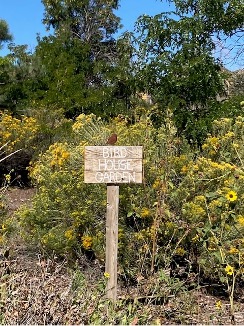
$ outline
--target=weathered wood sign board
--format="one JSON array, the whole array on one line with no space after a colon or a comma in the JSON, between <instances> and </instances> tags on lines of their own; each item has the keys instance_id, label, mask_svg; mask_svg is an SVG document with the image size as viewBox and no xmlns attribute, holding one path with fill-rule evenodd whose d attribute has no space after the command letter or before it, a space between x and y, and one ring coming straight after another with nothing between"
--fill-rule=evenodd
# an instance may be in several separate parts
<instances>
[{"instance_id":1,"label":"weathered wood sign board","mask_svg":"<svg viewBox=\"0 0 244 326\"><path fill-rule=\"evenodd\" d=\"M85 146L85 159L84 182L87 183L104 183L108 184L131 183L142 183L143 173L143 166L142 162L143 156L143 146Z\"/></svg>"},{"instance_id":2,"label":"weathered wood sign board","mask_svg":"<svg viewBox=\"0 0 244 326\"><path fill-rule=\"evenodd\" d=\"M117 264L118 242L118 222L119 200L119 183L142 183L143 175L143 166L142 162L143 156L143 146L85 146L85 153L84 176L84 183L107 183L107 204L106 227L106 257L105 272L109 275L106 287L107 298L115 301L117 297Z\"/></svg>"}]
</instances>

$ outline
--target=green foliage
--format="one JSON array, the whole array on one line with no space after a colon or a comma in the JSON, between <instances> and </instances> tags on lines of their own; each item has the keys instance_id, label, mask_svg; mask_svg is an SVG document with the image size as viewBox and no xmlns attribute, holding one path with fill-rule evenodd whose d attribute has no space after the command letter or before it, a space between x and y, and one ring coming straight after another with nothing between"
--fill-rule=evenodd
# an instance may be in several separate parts
<instances>
[{"instance_id":1,"label":"green foliage","mask_svg":"<svg viewBox=\"0 0 244 326\"><path fill-rule=\"evenodd\" d=\"M220 38L224 32L229 36L240 30L244 20L240 15L242 7L240 1L173 1L176 9L172 12L164 12L153 17L142 15L137 22L137 31L140 35L135 40L138 58L136 68L138 87L142 90L147 90L163 110L170 104L174 110L175 121L180 132L184 132L189 140L200 143L206 135L206 131L210 129L210 121L219 116L219 107L216 102L217 96L223 93L224 88L223 79L226 78L221 70L222 62L212 55L216 45L213 34ZM229 14L236 18L230 21Z\"/></svg>"},{"instance_id":2,"label":"green foliage","mask_svg":"<svg viewBox=\"0 0 244 326\"><path fill-rule=\"evenodd\" d=\"M12 233L15 228L16 224L14 218L8 214L8 205L6 197L6 193L10 184L11 179L11 175L9 174L3 174L5 175L1 175L0 182L1 180L0 191L0 248L4 248L5 243L7 242L7 238L12 236ZM10 156L15 154L15 152L13 152L7 155L5 152L5 148L8 144L6 143L0 146L0 164L4 161Z\"/></svg>"},{"instance_id":3,"label":"green foliage","mask_svg":"<svg viewBox=\"0 0 244 326\"><path fill-rule=\"evenodd\" d=\"M112 35L118 31L120 19L113 13L118 5L116 1L43 1L45 9L45 16L44 23L54 28L54 34L42 39L38 37L38 45L33 54L28 53L26 46L9 46L11 53L1 63L0 83L1 81L0 105L16 114L25 113L28 107L28 114L33 105L48 106L62 108L66 117L73 118L79 114L93 112L101 116L114 116L128 109L132 76L128 68L130 58L128 49L129 45L125 36L116 41Z\"/></svg>"},{"instance_id":4,"label":"green foliage","mask_svg":"<svg viewBox=\"0 0 244 326\"><path fill-rule=\"evenodd\" d=\"M91 282L87 278L79 269L76 269L73 274L72 289L73 300L75 305L84 311L87 311L81 317L80 322L89 325L103 325L112 324L127 325L136 321L137 324L144 324L152 318L148 306L145 310L145 306L136 300L127 301L126 299L121 299L114 302L105 299L105 288L107 280L105 276L102 277L96 280L95 286L91 286Z\"/></svg>"},{"instance_id":5,"label":"green foliage","mask_svg":"<svg viewBox=\"0 0 244 326\"><path fill-rule=\"evenodd\" d=\"M121 46L126 44L121 40L117 42L112 35L118 31L120 19L115 14L113 10L117 8L117 1L49 1L43 1L45 8L45 16L44 23L54 28L55 32L54 36L47 37L40 41L37 50L37 55L42 63L45 70L45 75L42 79L43 83L43 87L37 95L36 100L40 101L44 104L55 104L63 108L67 117L75 117L81 113L95 113L100 116L103 115L110 116L118 114L118 110L123 109L127 106L126 100L128 95L126 90L118 89L118 85L125 85L125 76L124 68L128 66L128 60L123 61L126 55L122 55L126 48Z\"/></svg>"},{"instance_id":6,"label":"green foliage","mask_svg":"<svg viewBox=\"0 0 244 326\"><path fill-rule=\"evenodd\" d=\"M0 50L2 46L3 41L4 42L7 42L12 40L12 35L10 34L8 25L6 21L1 19L0 20Z\"/></svg>"},{"instance_id":7,"label":"green foliage","mask_svg":"<svg viewBox=\"0 0 244 326\"><path fill-rule=\"evenodd\" d=\"M155 102L159 103L162 113L170 105L174 112L175 122L180 133L184 132L190 141L201 143L206 133L210 129L211 121L219 115L218 105L214 105L216 95L222 93L224 76L220 73L221 64L213 55L215 44L212 37L213 33L219 37L223 31L229 35L240 29L242 7L239 1L208 1L208 7L201 1L175 1L175 12L161 13L154 17L142 16L137 25L139 36L127 33L115 41L113 37L120 27L120 20L113 11L118 8L118 1L69 1L43 0L45 11L44 23L55 30L50 37L38 38L38 45L33 54L27 52L26 46L10 46L11 54L1 60L0 87L0 105L16 114L29 112L33 106L48 106L62 108L66 117L74 118L81 113L92 113L107 118L121 114L130 114L136 101L134 95L138 92L149 92ZM161 124L161 115L155 115L156 124ZM231 23L227 24L229 16L233 18Z\"/></svg>"},{"instance_id":8,"label":"green foliage","mask_svg":"<svg viewBox=\"0 0 244 326\"><path fill-rule=\"evenodd\" d=\"M243 278L244 240L244 196L244 146L243 93L233 90L231 97L222 103L217 103L216 98L223 90L223 80L227 76L221 72L220 62L213 57L214 43L212 37L213 31L219 38L222 31L228 36L240 28L240 1L175 1L176 7L175 13L164 13L154 17L142 16L138 23L140 37L135 41L140 43L137 58L133 57L131 34L127 34L116 41L111 37L118 27L119 21L112 12L118 1L66 1L43 0L46 10L45 23L55 29L55 35L38 40L38 45L33 55L27 52L25 46L11 46L12 54L0 59L0 80L1 84L0 105L18 116L2 111L0 124L1 148L9 152L22 148L34 158L29 169L33 184L38 188L31 207L23 206L16 215L21 236L47 253L51 252L71 259L86 255L90 259L97 258L103 265L105 260L106 184L84 184L84 149L86 145L104 145L109 135L116 132L118 136L118 145L142 145L144 150L144 179L141 185L120 185L119 232L119 280L139 283L146 279L145 296L154 293L163 300L185 288L190 273L199 273L199 280L203 277L220 283L227 290L230 300L232 315L235 286ZM99 297L104 294L105 278L98 282L96 289L90 292L83 275L77 271L72 286L78 303L82 302L88 313L84 322L96 324L111 323L143 323L151 319L138 302L110 305ZM0 191L0 244L5 242L13 227L13 218L8 218L3 187ZM132 97L136 90L148 91L157 105L133 106ZM4 175L5 187L10 181L10 174ZM197 149L189 145L189 141L200 144ZM90 18L89 27L83 18ZM88 292L88 301L83 292ZM236 80L241 86L241 82L237 76Z\"/></svg>"},{"instance_id":9,"label":"green foliage","mask_svg":"<svg viewBox=\"0 0 244 326\"><path fill-rule=\"evenodd\" d=\"M108 125L92 115L88 116L80 115L73 127L75 133L76 144L57 143L51 146L36 165L31 169L31 175L36 181L40 191L34 202L31 211L29 208L22 212L21 224L27 226L29 236L33 239L37 239L45 248L58 249L63 253L68 252L73 248L85 250L92 250L100 257L104 256L103 246L104 232L104 219L106 207L106 190L104 185L87 185L83 183L83 161L82 157L85 144L104 144L109 134L113 131L118 132L118 145L136 145L145 144L145 149L148 156L145 161L145 173L156 173L156 168L150 168L150 161L158 162L166 149L167 139L164 126L157 131L146 117L140 120L134 125L129 125L127 121L117 117L112 124ZM137 228L133 221L133 217L128 219L127 215L130 211L137 212L144 211L145 218L145 205L153 207L153 199L149 195L152 190L148 190L151 184L144 187L136 186L123 186L121 190L122 224L125 229L121 235L127 242L128 238L124 232L131 233ZM140 218L141 228L150 226L150 221ZM148 191L148 197L146 202L137 203L138 196L145 196ZM88 241L88 237L92 237L92 244ZM175 129L172 129L171 133L175 134ZM129 203L127 198L131 198ZM173 146L174 142L169 146Z\"/></svg>"},{"instance_id":10,"label":"green foliage","mask_svg":"<svg viewBox=\"0 0 244 326\"><path fill-rule=\"evenodd\" d=\"M91 40L94 45L96 42L100 42L105 39L109 39L117 30L120 19L114 14L113 10L118 8L118 1L104 0L87 1L87 0L79 1L81 0L57 0L42 0L45 8L45 15L44 22L48 27L52 26L59 33L63 28L70 32L71 37L78 38L85 40Z\"/></svg>"},{"instance_id":11,"label":"green foliage","mask_svg":"<svg viewBox=\"0 0 244 326\"><path fill-rule=\"evenodd\" d=\"M36 55L42 63L46 73L40 77L41 82L41 86L38 91L32 97L35 101L46 106L50 105L64 108L64 112L67 117L74 117L83 112L94 112L100 114L106 114L113 113L115 102L113 95L114 86L112 80L117 73L117 68L112 66L111 62L107 60L106 56L97 60L91 60L91 47L89 44L76 39L70 40L65 36L55 37L51 36L40 41L36 51ZM66 44L65 48L62 44Z\"/></svg>"},{"instance_id":12,"label":"green foliage","mask_svg":"<svg viewBox=\"0 0 244 326\"><path fill-rule=\"evenodd\" d=\"M5 241L7 234L9 230L9 223L6 223L7 219L7 206L4 194L5 190L5 187L4 187L0 189L0 245L2 245Z\"/></svg>"},{"instance_id":13,"label":"green foliage","mask_svg":"<svg viewBox=\"0 0 244 326\"><path fill-rule=\"evenodd\" d=\"M240 115L243 115L244 107L244 94L237 94L239 95L232 96L228 99L222 103L221 103L219 111L218 109L219 115L219 117L225 117L232 118L233 116L236 117Z\"/></svg>"},{"instance_id":14,"label":"green foliage","mask_svg":"<svg viewBox=\"0 0 244 326\"><path fill-rule=\"evenodd\" d=\"M175 2L177 10L179 14L185 13L199 15L205 22L205 29L210 32L215 32L219 34L223 31L226 35L235 33L237 31L243 29L243 2L238 0L233 0L229 1L223 0L193 0L195 1L189 0L170 0L170 2Z\"/></svg>"},{"instance_id":15,"label":"green foliage","mask_svg":"<svg viewBox=\"0 0 244 326\"><path fill-rule=\"evenodd\" d=\"M41 67L36 56L31 54L27 50L27 45L16 46L13 44L9 45L10 54L3 58L2 58L0 63L1 67L0 80L1 80L0 97L0 106L8 110L16 115L25 113L26 115L25 108L27 103L32 99L34 94L39 91L42 86L41 80L42 72Z\"/></svg>"}]
</instances>

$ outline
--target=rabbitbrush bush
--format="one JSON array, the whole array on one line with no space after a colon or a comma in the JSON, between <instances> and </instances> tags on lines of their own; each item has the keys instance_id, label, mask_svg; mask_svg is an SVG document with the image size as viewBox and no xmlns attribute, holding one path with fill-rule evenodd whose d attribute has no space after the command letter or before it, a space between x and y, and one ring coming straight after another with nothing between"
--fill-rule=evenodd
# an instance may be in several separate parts
<instances>
[{"instance_id":1,"label":"rabbitbrush bush","mask_svg":"<svg viewBox=\"0 0 244 326\"><path fill-rule=\"evenodd\" d=\"M29 184L26 168L27 168L31 160L35 160L39 153L46 151L49 146L56 141L60 141L67 138L71 130L71 121L63 117L62 110L58 110L52 107L46 107L44 106L37 109L32 108L29 116L27 115L15 116L5 111L0 111L0 148L4 145L2 152L2 155L8 156L2 161L0 155L0 185L5 184L4 174L10 175L10 179L8 183L13 185L20 184L25 185ZM19 152L13 156L9 156L7 155L17 151Z\"/></svg>"},{"instance_id":2,"label":"rabbitbrush bush","mask_svg":"<svg viewBox=\"0 0 244 326\"><path fill-rule=\"evenodd\" d=\"M35 118L23 116L20 118L13 117L12 115L5 112L0 111L0 132L1 146L7 143L7 151L8 153L20 148L26 148L32 145L32 140L36 135L39 127Z\"/></svg>"},{"instance_id":3,"label":"rabbitbrush bush","mask_svg":"<svg viewBox=\"0 0 244 326\"><path fill-rule=\"evenodd\" d=\"M30 169L30 174L38 188L38 194L34 200L32 208L23 208L20 213L20 223L26 232L25 236L32 240L36 240L43 249L54 250L62 254L73 252L80 252L94 255L104 261L105 224L106 204L106 185L92 184L84 184L84 145L104 145L108 136L115 131L118 135L118 145L144 145L144 172L146 177L142 185L120 185L119 239L119 250L122 272L137 274L139 268L145 271L147 266L151 266L151 256L152 237L154 237L154 220L157 209L158 189L154 184L160 182L165 166L162 161L172 158L185 146L181 140L175 136L176 131L169 117L160 129L156 129L146 114L141 116L134 124L130 124L124 117L115 118L109 125L93 115L83 115L79 116L73 126L73 141L68 143L56 143L52 145L48 149Z\"/></svg>"},{"instance_id":4,"label":"rabbitbrush bush","mask_svg":"<svg viewBox=\"0 0 244 326\"><path fill-rule=\"evenodd\" d=\"M146 111L132 125L123 117L119 117L108 123L93 115L80 115L73 125L73 135L70 142L55 143L30 167L30 174L38 189L38 193L33 202L33 207L25 207L18 213L23 236L39 245L43 250L50 250L63 255L69 254L94 256L104 263L105 255L105 247L106 184L84 184L84 145L104 145L108 136L115 131L118 135L117 145L144 145L144 178L142 185L120 185L119 236L119 273L128 278L137 278L159 269L169 268L173 261L187 261L190 269L196 263L204 275L215 278L229 284L233 277L237 279L243 274L244 243L243 234L244 228L243 191L244 186L243 155L244 120L241 116L234 120L226 119L214 122L213 133L206 140L200 153L193 153L183 139L178 138L169 111L165 119L165 123L157 130L153 125Z\"/></svg>"}]
</instances>

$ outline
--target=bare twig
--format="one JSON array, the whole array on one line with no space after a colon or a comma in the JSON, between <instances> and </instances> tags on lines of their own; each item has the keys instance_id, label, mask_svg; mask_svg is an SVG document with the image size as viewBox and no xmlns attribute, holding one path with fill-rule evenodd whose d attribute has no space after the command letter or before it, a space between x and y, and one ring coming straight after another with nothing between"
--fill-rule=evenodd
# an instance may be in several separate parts
<instances>
[{"instance_id":1,"label":"bare twig","mask_svg":"<svg viewBox=\"0 0 244 326\"><path fill-rule=\"evenodd\" d=\"M19 149L13 152L1 159L0 158L0 163L6 159L10 157L18 152L22 150L23 149ZM5 146L5 145L1 147L0 150Z\"/></svg>"}]
</instances>

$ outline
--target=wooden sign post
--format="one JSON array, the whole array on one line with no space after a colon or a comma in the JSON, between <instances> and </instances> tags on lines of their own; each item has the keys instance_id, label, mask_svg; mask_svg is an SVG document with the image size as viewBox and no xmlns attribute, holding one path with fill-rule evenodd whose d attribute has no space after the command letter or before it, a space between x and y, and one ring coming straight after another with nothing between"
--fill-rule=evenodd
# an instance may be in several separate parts
<instances>
[{"instance_id":1,"label":"wooden sign post","mask_svg":"<svg viewBox=\"0 0 244 326\"><path fill-rule=\"evenodd\" d=\"M118 244L118 220L119 198L119 185L107 184L107 204L106 227L106 255L105 272L108 273L109 277L107 281L106 296L114 301L116 300L117 294L117 266Z\"/></svg>"},{"instance_id":2,"label":"wooden sign post","mask_svg":"<svg viewBox=\"0 0 244 326\"><path fill-rule=\"evenodd\" d=\"M107 204L106 227L106 258L105 271L108 275L108 279L106 291L107 298L115 301L117 297L117 264L118 242L118 221L119 199L119 183L142 183L143 171L142 161L143 155L143 151L142 146L85 146L85 164L84 183L107 183Z\"/></svg>"}]
</instances>

